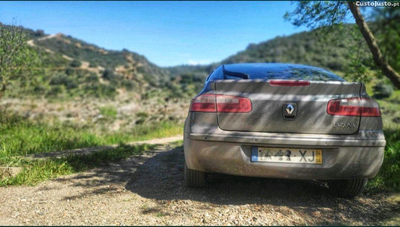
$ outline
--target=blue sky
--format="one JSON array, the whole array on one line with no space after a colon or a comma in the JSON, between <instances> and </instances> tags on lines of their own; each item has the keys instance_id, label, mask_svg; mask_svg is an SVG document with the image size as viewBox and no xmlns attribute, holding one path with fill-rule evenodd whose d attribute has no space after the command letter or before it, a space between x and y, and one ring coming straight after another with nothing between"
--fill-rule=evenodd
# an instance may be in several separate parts
<instances>
[{"instance_id":1,"label":"blue sky","mask_svg":"<svg viewBox=\"0 0 400 227\"><path fill-rule=\"evenodd\" d=\"M293 10L296 6L287 1L273 2L63 2L0 2L0 22L8 24L14 21L19 25L34 29L42 29L49 34L61 32L108 49L120 50L125 48L145 56L152 62L160 66L172 66L182 64L205 64L219 61L246 48L249 43L256 43L270 39L277 36L288 35L306 30L304 27L296 28L290 23L283 20L284 12Z\"/></svg>"}]
</instances>

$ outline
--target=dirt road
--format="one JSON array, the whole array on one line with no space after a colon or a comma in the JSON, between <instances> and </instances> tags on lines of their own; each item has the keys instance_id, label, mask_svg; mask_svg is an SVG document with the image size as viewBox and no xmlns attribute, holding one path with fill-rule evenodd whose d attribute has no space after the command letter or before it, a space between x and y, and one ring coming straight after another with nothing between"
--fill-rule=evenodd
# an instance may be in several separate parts
<instances>
[{"instance_id":1,"label":"dirt road","mask_svg":"<svg viewBox=\"0 0 400 227\"><path fill-rule=\"evenodd\" d=\"M34 187L14 187L0 188L0 225L204 225L305 225L346 224L361 225L400 224L400 194L387 194L365 195L354 200L339 199L331 196L323 185L314 182L248 178L217 175L211 177L209 187L202 189L188 189L183 186L182 172L184 163L182 147L175 148L165 147L131 159L83 173L51 180Z\"/></svg>"}]
</instances>

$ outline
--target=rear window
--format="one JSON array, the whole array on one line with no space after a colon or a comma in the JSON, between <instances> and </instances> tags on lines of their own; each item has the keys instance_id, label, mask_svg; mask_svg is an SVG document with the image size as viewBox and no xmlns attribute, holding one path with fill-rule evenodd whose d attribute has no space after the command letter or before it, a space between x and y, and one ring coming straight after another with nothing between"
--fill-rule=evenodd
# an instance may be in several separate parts
<instances>
[{"instance_id":1,"label":"rear window","mask_svg":"<svg viewBox=\"0 0 400 227\"><path fill-rule=\"evenodd\" d=\"M297 80L320 81L346 81L334 73L315 67L299 65L284 64L272 63L267 63L263 64L259 63L260 64L239 64L225 65L217 69L218 72L214 72L215 76L211 75L210 80L233 79L246 79L235 75L229 75L231 74L240 73L248 76L248 79L253 79L274 80L278 79L283 80Z\"/></svg>"}]
</instances>

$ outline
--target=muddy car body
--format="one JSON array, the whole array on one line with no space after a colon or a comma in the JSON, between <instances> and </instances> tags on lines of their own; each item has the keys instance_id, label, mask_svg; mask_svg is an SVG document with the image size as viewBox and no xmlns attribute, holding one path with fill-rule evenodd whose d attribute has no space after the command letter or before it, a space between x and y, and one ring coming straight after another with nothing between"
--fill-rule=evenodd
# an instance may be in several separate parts
<instances>
[{"instance_id":1,"label":"muddy car body","mask_svg":"<svg viewBox=\"0 0 400 227\"><path fill-rule=\"evenodd\" d=\"M277 178L321 180L327 181L329 186L336 194L346 197L353 197L361 193L368 179L375 176L382 165L385 141L382 129L382 121L378 104L368 96L364 85L360 83L347 82L335 74L319 68L301 65L269 63L255 63L253 64L239 64L221 65L207 78L204 88L192 101L185 123L184 133L185 171L185 181L187 186L199 187L205 185L207 173L219 173L243 176Z\"/></svg>"}]
</instances>

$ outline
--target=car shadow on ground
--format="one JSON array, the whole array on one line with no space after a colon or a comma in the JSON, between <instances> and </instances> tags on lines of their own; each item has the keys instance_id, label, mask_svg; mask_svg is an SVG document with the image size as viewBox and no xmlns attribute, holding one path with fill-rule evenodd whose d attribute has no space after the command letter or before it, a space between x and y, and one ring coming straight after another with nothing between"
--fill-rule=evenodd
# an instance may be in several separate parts
<instances>
[{"instance_id":1,"label":"car shadow on ground","mask_svg":"<svg viewBox=\"0 0 400 227\"><path fill-rule=\"evenodd\" d=\"M187 199L218 204L235 205L248 204L266 202L276 204L289 203L301 206L309 203L309 199L313 197L331 197L327 188L323 183L312 181L286 180L278 179L255 178L213 174L208 177L208 184L206 188L195 189L185 187L183 180L184 157L182 146L169 151L158 154L144 162L132 175L126 186L127 189L144 197L160 200Z\"/></svg>"},{"instance_id":2,"label":"car shadow on ground","mask_svg":"<svg viewBox=\"0 0 400 227\"><path fill-rule=\"evenodd\" d=\"M398 204L390 203L386 200L387 194L364 195L352 200L337 198L331 195L325 184L313 181L289 180L243 177L214 174L210 176L208 187L198 189L185 187L183 179L184 157L182 146L173 148L164 146L140 156L135 156L123 161L75 175L59 178L54 181L85 190L72 196L67 196L62 200L74 200L84 197L101 194L117 194L129 191L142 197L153 200L159 206L150 208L142 212L160 212L169 213L169 204L176 203L189 207L194 206L199 209L210 209L210 207L224 207L247 206L251 210L261 209L256 212L267 212L272 209L284 215L299 214L310 224L345 224L358 223L379 224L399 213ZM42 186L40 190L48 190ZM187 205L185 201L192 201Z\"/></svg>"},{"instance_id":3,"label":"car shadow on ground","mask_svg":"<svg viewBox=\"0 0 400 227\"><path fill-rule=\"evenodd\" d=\"M212 205L269 205L279 208L286 207L292 211L311 217L316 216L315 224L343 224L343 220L357 223L381 223L381 221L389 219L393 212L399 212L395 205L383 200L384 196L378 195L372 197L364 195L353 200L338 198L330 194L328 187L324 183L313 181L289 180L243 177L223 175L210 175L208 187L198 189L184 187L183 175L184 161L183 147L178 147L166 152L161 152L144 162L131 176L125 187L128 190L138 194L143 197L162 202L168 200L188 200L208 203Z\"/></svg>"},{"instance_id":4,"label":"car shadow on ground","mask_svg":"<svg viewBox=\"0 0 400 227\"><path fill-rule=\"evenodd\" d=\"M287 180L244 177L221 175L212 175L209 179L209 185L205 188L197 189L185 187L183 179L184 156L182 147L178 147L166 152L159 153L146 161L133 173L125 188L143 197L159 201L172 200L188 200L202 202L217 205L270 205L280 207L288 207L296 212L308 215L318 213L323 215L333 217L329 220L340 220L342 215L353 221L360 221L364 223L369 220L372 222L389 218L389 213L384 211L395 210L394 205L381 200L380 196L372 198L365 195L351 200L334 197L324 183L313 181ZM315 222L321 224L327 224L326 218L320 218L322 220ZM343 222L338 221L333 223L339 224Z\"/></svg>"}]
</instances>

